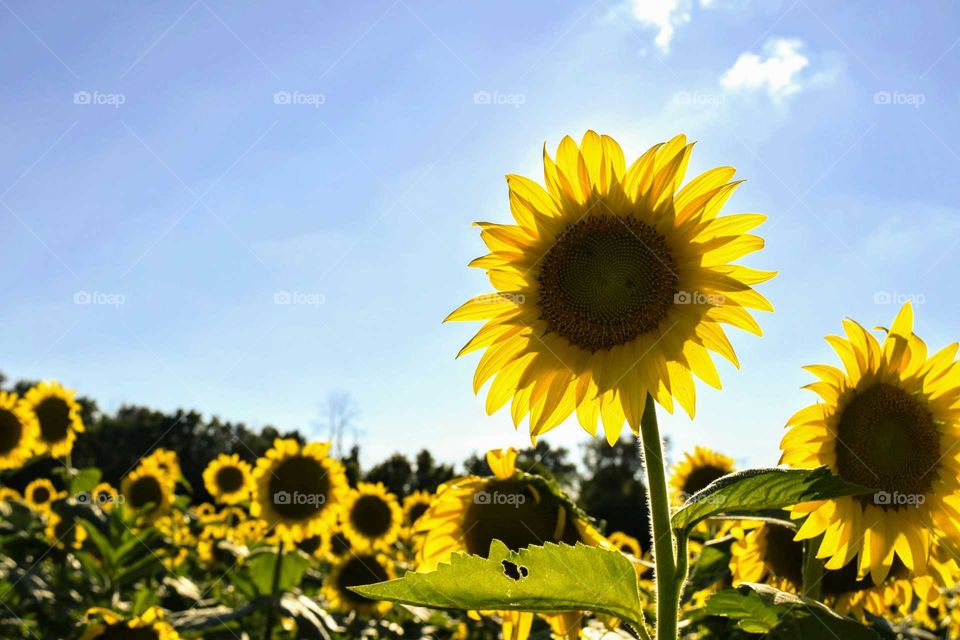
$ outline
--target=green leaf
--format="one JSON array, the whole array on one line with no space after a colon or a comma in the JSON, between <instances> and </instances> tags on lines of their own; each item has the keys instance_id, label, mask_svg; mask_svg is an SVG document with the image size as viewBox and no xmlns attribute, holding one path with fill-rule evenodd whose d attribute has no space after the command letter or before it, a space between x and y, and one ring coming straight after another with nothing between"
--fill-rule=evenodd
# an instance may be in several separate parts
<instances>
[{"instance_id":1,"label":"green leaf","mask_svg":"<svg viewBox=\"0 0 960 640\"><path fill-rule=\"evenodd\" d=\"M834 475L825 466L813 470L776 468L747 470L723 476L689 498L672 517L672 525L675 530L688 532L699 522L706 518L723 513L747 515L754 511L786 507L802 502L873 493L873 489L847 482Z\"/></svg>"},{"instance_id":2,"label":"green leaf","mask_svg":"<svg viewBox=\"0 0 960 640\"><path fill-rule=\"evenodd\" d=\"M70 486L70 495L75 496L82 494L91 492L96 486L100 482L102 474L100 469L95 467L90 467L81 470L73 477Z\"/></svg>"},{"instance_id":3,"label":"green leaf","mask_svg":"<svg viewBox=\"0 0 960 640\"><path fill-rule=\"evenodd\" d=\"M834 637L846 640L879 640L879 636L873 631L850 618L841 616L818 601L781 591L767 585L751 583L743 583L735 589L726 589L718 592L711 597L706 606L706 614L726 617L736 620L739 627L748 633L764 634L772 640L807 640L811 638Z\"/></svg>"},{"instance_id":4,"label":"green leaf","mask_svg":"<svg viewBox=\"0 0 960 640\"><path fill-rule=\"evenodd\" d=\"M704 545L691 571L685 587L684 595L688 598L697 592L710 586L729 575L730 547L733 539L728 538L720 541L712 541Z\"/></svg>"},{"instance_id":5,"label":"green leaf","mask_svg":"<svg viewBox=\"0 0 960 640\"><path fill-rule=\"evenodd\" d=\"M271 595L273 575L277 557L275 552L266 550L262 552L250 554L246 564L248 574L260 594ZM299 583L304 573L309 566L310 560L297 553L290 552L284 554L279 585L279 591L288 591Z\"/></svg>"},{"instance_id":6,"label":"green leaf","mask_svg":"<svg viewBox=\"0 0 960 640\"><path fill-rule=\"evenodd\" d=\"M631 561L621 553L580 544L573 546L549 543L512 552L500 541L493 540L488 558L460 553L453 554L450 564L441 564L435 571L427 573L408 572L404 577L386 582L354 588L355 592L372 599L387 600L409 605L458 610L512 610L542 612L586 610L612 615L638 626L644 624L635 569Z\"/></svg>"},{"instance_id":7,"label":"green leaf","mask_svg":"<svg viewBox=\"0 0 960 640\"><path fill-rule=\"evenodd\" d=\"M113 546L107 539L96 524L84 519L78 519L79 524L85 528L89 538L96 547L102 560L106 565L112 566L114 562L114 550Z\"/></svg>"}]
</instances>

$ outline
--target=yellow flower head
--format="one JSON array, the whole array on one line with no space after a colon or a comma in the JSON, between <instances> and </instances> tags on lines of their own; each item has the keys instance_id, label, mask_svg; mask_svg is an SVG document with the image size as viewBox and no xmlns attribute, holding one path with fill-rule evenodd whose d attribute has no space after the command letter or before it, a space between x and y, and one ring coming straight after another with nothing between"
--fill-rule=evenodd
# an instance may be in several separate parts
<instances>
[{"instance_id":1,"label":"yellow flower head","mask_svg":"<svg viewBox=\"0 0 960 640\"><path fill-rule=\"evenodd\" d=\"M50 544L58 548L79 550L88 536L87 531L77 518L70 516L64 517L56 513L50 512L47 518L45 533Z\"/></svg>"},{"instance_id":2,"label":"yellow flower head","mask_svg":"<svg viewBox=\"0 0 960 640\"><path fill-rule=\"evenodd\" d=\"M169 477L171 481L176 482L182 478L182 472L178 454L174 451L163 448L157 448L148 455L143 458L140 462L153 466L161 472Z\"/></svg>"},{"instance_id":3,"label":"yellow flower head","mask_svg":"<svg viewBox=\"0 0 960 640\"><path fill-rule=\"evenodd\" d=\"M254 489L252 470L250 464L240 459L238 454L220 454L216 459L210 462L203 473L204 486L217 502L224 504L236 504L248 500Z\"/></svg>"},{"instance_id":4,"label":"yellow flower head","mask_svg":"<svg viewBox=\"0 0 960 640\"><path fill-rule=\"evenodd\" d=\"M477 223L490 253L470 263L485 270L497 293L476 296L452 313L447 320L485 320L484 326L459 354L485 348L474 377L475 392L492 378L485 409L491 414L509 401L516 426L528 415L532 438L559 425L575 411L582 427L593 436L601 419L610 445L618 441L625 419L636 434L648 392L671 413L676 399L692 418L695 407L694 374L713 387L721 387L710 350L739 365L721 325L727 324L761 334L749 309L772 311L770 303L751 287L776 275L737 265L732 262L763 247L763 239L747 233L765 220L763 214L717 215L739 182L730 182L735 169L723 166L700 175L680 188L693 147L682 134L649 150L627 168L622 149L612 138L587 131L579 146L568 136L559 144L555 161L544 152L545 188L519 175L507 175L510 205L516 225Z\"/></svg>"},{"instance_id":5,"label":"yellow flower head","mask_svg":"<svg viewBox=\"0 0 960 640\"><path fill-rule=\"evenodd\" d=\"M117 490L108 483L104 482L97 485L90 493L90 501L105 511L110 511L117 503L119 499Z\"/></svg>"},{"instance_id":6,"label":"yellow flower head","mask_svg":"<svg viewBox=\"0 0 960 640\"><path fill-rule=\"evenodd\" d=\"M108 609L98 608L91 608L86 613L87 626L80 640L104 640L118 638L133 638L145 640L177 640L181 637L171 625L163 620L163 612L160 608L152 607L142 614L125 620L123 616Z\"/></svg>"},{"instance_id":7,"label":"yellow flower head","mask_svg":"<svg viewBox=\"0 0 960 640\"><path fill-rule=\"evenodd\" d=\"M427 491L416 491L404 498L403 502L404 524L408 529L412 528L429 507L433 498L433 494Z\"/></svg>"},{"instance_id":8,"label":"yellow flower head","mask_svg":"<svg viewBox=\"0 0 960 640\"><path fill-rule=\"evenodd\" d=\"M39 425L35 415L27 402L13 393L0 391L0 470L17 469L33 457L39 435Z\"/></svg>"},{"instance_id":9,"label":"yellow flower head","mask_svg":"<svg viewBox=\"0 0 960 640\"><path fill-rule=\"evenodd\" d=\"M693 452L684 454L684 458L672 467L670 477L671 496L675 505L680 505L691 496L704 488L716 479L735 471L733 459L706 447L696 446Z\"/></svg>"},{"instance_id":10,"label":"yellow flower head","mask_svg":"<svg viewBox=\"0 0 960 640\"><path fill-rule=\"evenodd\" d=\"M828 336L827 340L837 352L846 370L822 364L805 368L819 379L806 387L819 395L822 401L801 410L788 420L788 430L781 443L783 464L804 468L825 466L844 480L876 489L875 494L805 503L792 508L793 518L806 518L796 537L800 540L822 536L817 555L827 559L827 569L839 569L858 557L857 579L869 573L876 585L883 582L898 558L909 572L920 575L928 572L928 559L940 540L960 540L960 456L956 456L960 434L960 366L954 360L959 345L955 343L929 357L925 343L913 333L913 310L909 303L900 310L882 343L855 321L844 320L846 337Z\"/></svg>"},{"instance_id":11,"label":"yellow flower head","mask_svg":"<svg viewBox=\"0 0 960 640\"><path fill-rule=\"evenodd\" d=\"M372 600L353 592L350 588L389 580L396 577L393 563L384 555L369 551L345 556L334 564L330 575L324 582L323 592L333 609L343 612L356 612L362 615L382 614L391 607L389 602Z\"/></svg>"},{"instance_id":12,"label":"yellow flower head","mask_svg":"<svg viewBox=\"0 0 960 640\"><path fill-rule=\"evenodd\" d=\"M75 392L67 389L55 381L39 383L28 391L24 398L38 423L39 431L35 449L37 454L48 454L54 457L63 457L71 452L77 434L85 431L81 413L81 407L74 398Z\"/></svg>"},{"instance_id":13,"label":"yellow flower head","mask_svg":"<svg viewBox=\"0 0 960 640\"><path fill-rule=\"evenodd\" d=\"M126 506L135 512L147 522L152 522L168 513L174 498L174 480L168 475L153 464L142 461L137 468L126 476L121 483L121 490Z\"/></svg>"},{"instance_id":14,"label":"yellow flower head","mask_svg":"<svg viewBox=\"0 0 960 640\"><path fill-rule=\"evenodd\" d=\"M637 539L621 531L615 531L607 536L608 543L622 552L633 556L640 559L643 555L641 545Z\"/></svg>"},{"instance_id":15,"label":"yellow flower head","mask_svg":"<svg viewBox=\"0 0 960 640\"><path fill-rule=\"evenodd\" d=\"M257 461L254 477L257 495L251 505L251 515L266 521L283 540L295 542L310 534L310 528L319 523L330 525L335 523L347 486L346 478L342 463L328 456L330 443L312 443L302 446L295 439L276 439L273 448Z\"/></svg>"},{"instance_id":16,"label":"yellow flower head","mask_svg":"<svg viewBox=\"0 0 960 640\"><path fill-rule=\"evenodd\" d=\"M341 516L342 531L350 540L352 547L363 550L370 549L386 549L397 540L403 520L403 514L395 496L381 483L370 483L360 482L356 489L346 495Z\"/></svg>"},{"instance_id":17,"label":"yellow flower head","mask_svg":"<svg viewBox=\"0 0 960 640\"><path fill-rule=\"evenodd\" d=\"M45 478L38 478L27 485L24 494L24 499L28 506L37 511L43 513L49 513L53 502L66 497L66 492L57 491L51 481Z\"/></svg>"}]
</instances>

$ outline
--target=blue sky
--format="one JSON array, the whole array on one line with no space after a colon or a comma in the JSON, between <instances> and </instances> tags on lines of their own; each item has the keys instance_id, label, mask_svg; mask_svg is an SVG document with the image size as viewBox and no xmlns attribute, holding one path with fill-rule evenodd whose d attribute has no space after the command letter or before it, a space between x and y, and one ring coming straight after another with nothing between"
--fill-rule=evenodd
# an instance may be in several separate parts
<instances>
[{"instance_id":1,"label":"blue sky","mask_svg":"<svg viewBox=\"0 0 960 640\"><path fill-rule=\"evenodd\" d=\"M767 248L748 263L782 273L762 289L777 310L761 318L766 336L732 335L743 368L720 365L724 391L699 387L697 420L677 415L663 420L676 454L696 444L714 445L745 465L774 464L784 421L812 399L801 364L836 361L822 337L849 315L870 327L891 321L899 299L916 300L919 333L935 348L957 339L958 216L960 23L957 8L947 3L752 2L745 0L652 0L648 2L415 2L406 0L327 4L295 2L36 3L4 0L0 2L0 72L5 98L0 105L0 255L4 303L0 308L0 368L11 377L57 378L112 409L129 402L164 408L193 407L225 419L309 430L326 393L348 389L359 405L365 460L428 446L444 459L459 460L473 450L526 442L503 412L488 418L469 387L476 358L452 358L477 327L440 321L465 298L489 290L484 275L464 265L484 251L472 220L509 220L504 173L541 177L540 148L592 128L616 136L631 157L682 130L698 142L690 172L730 163L747 179L725 210L765 212ZM576 446L585 436L573 422L547 435L552 443Z\"/></svg>"}]
</instances>

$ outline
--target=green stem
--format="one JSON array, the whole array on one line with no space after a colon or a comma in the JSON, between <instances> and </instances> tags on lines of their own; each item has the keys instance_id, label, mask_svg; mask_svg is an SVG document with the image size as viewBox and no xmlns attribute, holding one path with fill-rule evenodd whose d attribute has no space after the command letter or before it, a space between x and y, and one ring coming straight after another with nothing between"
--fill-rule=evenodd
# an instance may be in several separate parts
<instances>
[{"instance_id":1,"label":"green stem","mask_svg":"<svg viewBox=\"0 0 960 640\"><path fill-rule=\"evenodd\" d=\"M803 541L803 550L804 558L802 570L802 594L807 597L814 599L820 599L821 593L821 585L824 568L824 562L816 557L816 551L819 545L819 538Z\"/></svg>"},{"instance_id":2,"label":"green stem","mask_svg":"<svg viewBox=\"0 0 960 640\"><path fill-rule=\"evenodd\" d=\"M278 546L276 562L274 568L272 580L270 605L264 630L263 640L271 640L278 606L279 586L282 571L284 547L284 542L280 541Z\"/></svg>"},{"instance_id":3,"label":"green stem","mask_svg":"<svg viewBox=\"0 0 960 640\"><path fill-rule=\"evenodd\" d=\"M674 539L670 519L670 505L660 436L653 397L648 393L641 423L641 435L647 480L648 501L651 515L657 596L656 640L678 640L678 626L679 588L685 579L686 565L685 542L680 567L674 554Z\"/></svg>"}]
</instances>

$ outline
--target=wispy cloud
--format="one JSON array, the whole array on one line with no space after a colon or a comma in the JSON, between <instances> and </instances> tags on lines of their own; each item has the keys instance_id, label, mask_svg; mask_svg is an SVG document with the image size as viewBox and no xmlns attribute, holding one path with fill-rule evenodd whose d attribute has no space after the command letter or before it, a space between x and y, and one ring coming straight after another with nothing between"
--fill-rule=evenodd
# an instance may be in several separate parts
<instances>
[{"instance_id":1,"label":"wispy cloud","mask_svg":"<svg viewBox=\"0 0 960 640\"><path fill-rule=\"evenodd\" d=\"M721 79L722 86L731 91L746 91L765 90L773 100L778 101L801 90L799 74L809 64L809 60L802 52L804 44L800 39L778 38L770 38L763 44L763 55L747 52L741 53L732 67L725 72Z\"/></svg>"},{"instance_id":2,"label":"wispy cloud","mask_svg":"<svg viewBox=\"0 0 960 640\"><path fill-rule=\"evenodd\" d=\"M669 48L677 27L689 22L691 18L691 0L632 0L631 4L632 14L642 25L657 29L657 34L654 40L657 47L664 53L669 52Z\"/></svg>"}]
</instances>

